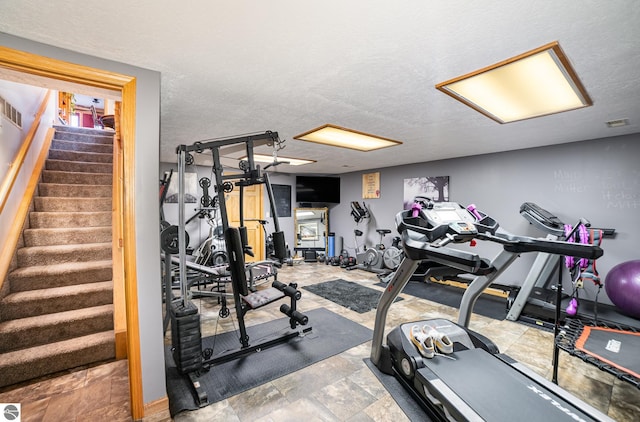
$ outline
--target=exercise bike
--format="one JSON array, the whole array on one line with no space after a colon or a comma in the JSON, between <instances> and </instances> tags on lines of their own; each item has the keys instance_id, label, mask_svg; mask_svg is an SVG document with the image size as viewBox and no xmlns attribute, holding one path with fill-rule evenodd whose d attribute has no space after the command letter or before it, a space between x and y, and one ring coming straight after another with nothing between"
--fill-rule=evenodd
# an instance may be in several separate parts
<instances>
[{"instance_id":1,"label":"exercise bike","mask_svg":"<svg viewBox=\"0 0 640 422\"><path fill-rule=\"evenodd\" d=\"M386 249L383 243L383 239L385 235L391 233L391 230L387 229L376 229L376 231L380 237L379 243L374 246L367 248L362 252L360 253L357 238L362 236L363 232L358 229L354 230L354 234L356 245L356 261L357 265L354 267L372 272L379 273L388 272L388 269L385 269L385 263L384 256Z\"/></svg>"},{"instance_id":2,"label":"exercise bike","mask_svg":"<svg viewBox=\"0 0 640 422\"><path fill-rule=\"evenodd\" d=\"M226 264L228 261L228 257L225 249L224 238L222 230L222 225L216 220L215 215L213 216L208 212L201 218L206 218L207 222L210 226L209 235L193 253L192 255L195 259L195 263L206 266L214 267Z\"/></svg>"},{"instance_id":3,"label":"exercise bike","mask_svg":"<svg viewBox=\"0 0 640 422\"><path fill-rule=\"evenodd\" d=\"M500 230L497 221L473 208L468 209L454 202L429 203L428 207L402 211L396 217L396 225L401 234L405 256L382 294L377 307L370 360L383 373L393 375L432 419L441 421L470 420L512 421L516 419L562 421L588 420L609 421L608 417L506 355L502 355L492 341L462 325L443 319L424 320L402 324L390 331L383 344L388 309L407 284L419 264L424 264L430 276L455 276L460 274L489 275L499 273L493 262L476 254L449 247L454 243L475 243L477 239L501 244L505 251L515 253L538 252L592 259L600 257L604 252L598 246L518 236ZM418 337L416 326L428 337L449 345L439 353L427 350L427 339ZM467 304L463 301L460 307L460 313L472 311L474 300Z\"/></svg>"},{"instance_id":4,"label":"exercise bike","mask_svg":"<svg viewBox=\"0 0 640 422\"><path fill-rule=\"evenodd\" d=\"M400 241L399 238L394 239L391 248L386 248L383 243L383 237L387 234L391 233L391 230L385 229L377 229L376 231L380 236L379 243L372 247L368 248L364 247L363 252L358 245L358 238L364 234L361 230L354 229L354 239L356 259L356 265L347 267L354 270L356 268L380 274L386 274L394 270L400 263L402 253L398 245ZM356 222L359 223L363 220L370 218L370 212L364 203L361 207L356 200L351 203L351 214Z\"/></svg>"}]
</instances>

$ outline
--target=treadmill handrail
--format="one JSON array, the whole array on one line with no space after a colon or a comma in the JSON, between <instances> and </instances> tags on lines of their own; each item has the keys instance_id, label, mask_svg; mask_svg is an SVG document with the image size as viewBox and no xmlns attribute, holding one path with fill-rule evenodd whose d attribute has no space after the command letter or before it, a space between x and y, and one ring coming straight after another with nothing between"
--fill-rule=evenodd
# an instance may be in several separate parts
<instances>
[{"instance_id":1,"label":"treadmill handrail","mask_svg":"<svg viewBox=\"0 0 640 422\"><path fill-rule=\"evenodd\" d=\"M397 228L402 237L405 254L415 260L433 260L443 264L462 269L459 265L464 265L473 273L480 261L480 257L475 254L465 252L443 246L451 242L458 243L468 242L474 239L489 241L501 244L506 251L514 253L533 252L540 252L591 259L596 259L602 256L604 252L599 246L558 240L554 240L515 235L503 230L497 230L499 226L497 222L484 214L483 219L474 223L476 230L467 232L463 234L457 233L452 227L457 222L451 222L435 225L431 224L423 210L415 218L410 211L402 211L396 215L396 222Z\"/></svg>"},{"instance_id":2,"label":"treadmill handrail","mask_svg":"<svg viewBox=\"0 0 640 422\"><path fill-rule=\"evenodd\" d=\"M536 238L511 234L505 231L502 231L494 235L479 233L478 239L486 240L502 244L504 249L509 252L517 253L528 252L544 252L552 254L570 256L591 259L596 259L601 257L604 252L599 246L595 245L585 244L556 240Z\"/></svg>"}]
</instances>

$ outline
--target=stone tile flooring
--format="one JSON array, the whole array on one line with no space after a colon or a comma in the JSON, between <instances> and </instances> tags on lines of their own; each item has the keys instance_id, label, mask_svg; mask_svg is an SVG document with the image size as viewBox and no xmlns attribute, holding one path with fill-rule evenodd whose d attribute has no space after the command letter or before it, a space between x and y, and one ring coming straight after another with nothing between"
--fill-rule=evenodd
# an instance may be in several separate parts
<instances>
[{"instance_id":1,"label":"stone tile flooring","mask_svg":"<svg viewBox=\"0 0 640 422\"><path fill-rule=\"evenodd\" d=\"M370 341L326 360L199 410L182 412L174 417L176 422L197 421L394 421L398 422L409 420L363 361L370 353ZM22 402L23 421L131 421L128 400L127 362L119 361L95 367L81 369L62 376L0 393L0 402ZM618 421L640 421L640 390L561 351L560 358L559 385ZM517 323L494 320L473 314L470 327L492 339L501 350L547 378L551 378L552 334ZM302 286L340 278L381 290L374 274L358 270L350 271L321 264L305 263L291 267L282 267L277 278L283 282L296 282ZM404 299L391 307L387 321L387 331L402 322L442 317L456 320L458 310L403 294ZM302 289L303 297L299 304L301 311L323 307L373 329L375 310L359 314ZM219 306L215 298L195 299L202 313L203 336L237 329L235 318L219 319ZM247 314L246 325L254 325L282 317L277 303ZM145 417L146 422L171 421L170 414L166 411Z\"/></svg>"}]
</instances>

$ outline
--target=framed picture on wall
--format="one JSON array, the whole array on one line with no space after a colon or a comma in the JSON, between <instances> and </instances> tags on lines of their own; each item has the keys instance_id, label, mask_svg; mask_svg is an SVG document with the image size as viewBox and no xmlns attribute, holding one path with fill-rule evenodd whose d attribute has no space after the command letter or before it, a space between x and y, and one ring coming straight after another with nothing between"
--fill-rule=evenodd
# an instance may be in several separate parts
<instances>
[{"instance_id":1,"label":"framed picture on wall","mask_svg":"<svg viewBox=\"0 0 640 422\"><path fill-rule=\"evenodd\" d=\"M271 185L274 197L275 205L276 210L278 217L291 217L291 185L286 185L273 184Z\"/></svg>"},{"instance_id":2,"label":"framed picture on wall","mask_svg":"<svg viewBox=\"0 0 640 422\"><path fill-rule=\"evenodd\" d=\"M197 173L184 173L184 190L185 188L184 199L184 203L194 203L198 202L197 194L198 188ZM179 191L178 182L178 175L174 172L173 176L167 189L167 194L165 199L165 203L179 203L178 196Z\"/></svg>"},{"instance_id":3,"label":"framed picture on wall","mask_svg":"<svg viewBox=\"0 0 640 422\"><path fill-rule=\"evenodd\" d=\"M422 196L430 199L435 202L445 202L449 200L449 176L437 176L433 177L424 177L404 179L403 209L411 209L415 196Z\"/></svg>"}]
</instances>

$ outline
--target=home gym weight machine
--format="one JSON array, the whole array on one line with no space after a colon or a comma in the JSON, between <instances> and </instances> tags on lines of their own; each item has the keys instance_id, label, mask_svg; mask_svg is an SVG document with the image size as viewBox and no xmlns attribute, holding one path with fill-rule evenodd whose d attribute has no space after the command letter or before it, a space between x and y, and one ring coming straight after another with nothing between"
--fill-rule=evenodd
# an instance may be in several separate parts
<instances>
[{"instance_id":1,"label":"home gym weight machine","mask_svg":"<svg viewBox=\"0 0 640 422\"><path fill-rule=\"evenodd\" d=\"M474 208L470 210L455 202L428 203L427 209L401 211L396 217L396 225L402 237L405 256L380 298L376 313L370 360L382 373L393 374L432 419L446 421L458 420L471 421L489 420L493 421L532 420L611 420L607 416L505 355L500 354L496 345L487 338L470 330L466 326L443 319L418 321L402 324L389 332L384 345L384 331L389 308L407 284L419 264L426 264L428 274L435 276L456 276L462 274L488 275L496 271L494 263L474 253L451 248L450 244L474 243L477 239L497 243L510 253L538 252L595 259L604 252L597 246L519 236L500 231L497 222ZM447 335L453 343L453 354L424 358L410 340L411 330L414 325L429 327ZM465 305L469 313L474 305L472 301Z\"/></svg>"},{"instance_id":2,"label":"home gym weight machine","mask_svg":"<svg viewBox=\"0 0 640 422\"><path fill-rule=\"evenodd\" d=\"M302 297L296 283L285 284L274 280L271 287L253 292L249 291L244 255L253 253L247 241L247 234L243 219L243 188L260 183L266 187L275 229L272 236L276 258L284 260L286 252L285 237L279 226L273 193L268 176L254 162L254 147L262 145L281 145L277 132L268 131L260 134L197 142L191 145L181 145L177 147L178 160L179 210L178 239L178 260L181 296L179 300L169 302L173 358L180 373L187 376L191 382L198 405L202 407L208 405L208 396L197 379L215 365L236 359L303 335L311 331L311 327L296 331L297 325L306 326L309 317L297 310L297 301ZM199 315L197 307L192 303L186 276L188 268L214 274L216 269L187 262L186 251L184 204L185 185L185 165L195 162L191 152L200 153L211 151L215 176L214 181L229 263L228 269L232 286L234 303L238 324L240 347L236 350L226 351L214 357L212 349L203 350ZM288 317L291 330L283 335L265 340L258 344L250 344L244 318L247 312L285 298L290 298L290 304L282 304L279 310ZM235 188L239 188L240 227L230 227L227 212L225 195ZM239 162L240 174L224 174L222 161L223 154L245 151L246 159ZM165 269L177 260L165 251Z\"/></svg>"}]
</instances>

